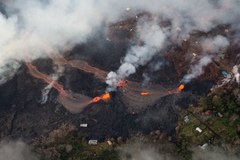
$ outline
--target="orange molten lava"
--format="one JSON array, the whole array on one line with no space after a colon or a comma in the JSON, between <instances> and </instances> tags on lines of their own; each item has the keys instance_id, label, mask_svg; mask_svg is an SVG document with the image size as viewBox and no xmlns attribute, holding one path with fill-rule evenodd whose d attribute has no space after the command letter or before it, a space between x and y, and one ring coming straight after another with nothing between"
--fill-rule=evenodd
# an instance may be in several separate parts
<instances>
[{"instance_id":1,"label":"orange molten lava","mask_svg":"<svg viewBox=\"0 0 240 160\"><path fill-rule=\"evenodd\" d=\"M106 94L102 95L102 99L106 101L110 99L110 94L108 93L104 93Z\"/></svg>"},{"instance_id":2,"label":"orange molten lava","mask_svg":"<svg viewBox=\"0 0 240 160\"><path fill-rule=\"evenodd\" d=\"M146 96L150 95L150 92L141 92L140 95L142 96Z\"/></svg>"},{"instance_id":3,"label":"orange molten lava","mask_svg":"<svg viewBox=\"0 0 240 160\"><path fill-rule=\"evenodd\" d=\"M184 84L180 84L178 87L178 91L182 91L185 87Z\"/></svg>"},{"instance_id":4,"label":"orange molten lava","mask_svg":"<svg viewBox=\"0 0 240 160\"><path fill-rule=\"evenodd\" d=\"M34 77L42 80L49 84L53 84L51 85L59 92L60 96L66 96L68 95L65 91L62 85L57 82L58 81L52 80L52 79L48 77L49 76L45 74L40 72L36 67L31 64L32 63L27 62L26 64L29 70L29 73Z\"/></svg>"},{"instance_id":5,"label":"orange molten lava","mask_svg":"<svg viewBox=\"0 0 240 160\"><path fill-rule=\"evenodd\" d=\"M92 103L96 103L100 101L101 100L108 101L110 98L110 94L108 93L106 93L100 96L95 97L89 102Z\"/></svg>"},{"instance_id":6,"label":"orange molten lava","mask_svg":"<svg viewBox=\"0 0 240 160\"><path fill-rule=\"evenodd\" d=\"M101 97L94 97L91 101L91 103L95 103L100 101L101 99Z\"/></svg>"}]
</instances>

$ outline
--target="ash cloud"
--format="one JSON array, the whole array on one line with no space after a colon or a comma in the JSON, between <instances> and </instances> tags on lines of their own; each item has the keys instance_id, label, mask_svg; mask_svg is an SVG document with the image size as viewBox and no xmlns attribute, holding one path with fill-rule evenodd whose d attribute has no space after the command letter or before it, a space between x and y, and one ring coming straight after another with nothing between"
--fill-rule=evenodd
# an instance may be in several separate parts
<instances>
[{"instance_id":1,"label":"ash cloud","mask_svg":"<svg viewBox=\"0 0 240 160\"><path fill-rule=\"evenodd\" d=\"M19 140L17 141L10 141L4 140L0 142L0 160L39 160L39 158L32 152L31 151L30 147L25 143Z\"/></svg>"},{"instance_id":2,"label":"ash cloud","mask_svg":"<svg viewBox=\"0 0 240 160\"><path fill-rule=\"evenodd\" d=\"M146 43L142 45L136 45L131 47L128 51L127 56L123 59L123 63L116 75L127 76L135 72L139 65L144 65L150 61L154 54L159 54L166 39L176 42L180 42L183 38L187 38L192 31L197 30L206 32L219 25L226 24L230 24L232 30L239 34L239 23L238 18L240 14L239 9L240 2L237 0L218 0L214 1L206 0L199 1L195 0L188 1L184 0L171 0L167 1L163 0L134 0L130 1L126 0L119 1L111 0L98 1L94 0L83 1L73 0L28 0L24 1L18 0L11 0L9 1L2 1L4 8L0 15L0 57L0 67L1 83L3 83L11 77L5 77L3 73L16 72L17 68L15 67L10 71L6 70L6 64L13 65L12 61L20 62L26 59L36 59L40 57L47 57L47 54L53 53L61 53L72 48L77 44L85 43L88 37L94 35L99 28L108 26L108 24L116 22L123 19L126 14L126 8L130 8L129 12L133 15L138 13L147 12L157 17L157 20L150 21L145 19L138 21L138 30L139 38ZM163 29L158 26L160 20L170 20L171 25ZM112 74L108 76L114 77Z\"/></svg>"}]
</instances>

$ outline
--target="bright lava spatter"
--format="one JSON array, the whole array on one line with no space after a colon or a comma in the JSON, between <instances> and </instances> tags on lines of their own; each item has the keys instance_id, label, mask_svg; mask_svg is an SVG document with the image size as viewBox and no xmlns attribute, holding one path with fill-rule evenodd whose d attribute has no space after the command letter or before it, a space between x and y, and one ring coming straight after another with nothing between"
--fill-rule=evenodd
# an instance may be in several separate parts
<instances>
[{"instance_id":1,"label":"bright lava spatter","mask_svg":"<svg viewBox=\"0 0 240 160\"><path fill-rule=\"evenodd\" d=\"M91 103L95 103L100 101L101 100L108 101L111 97L109 93L108 92L106 93L101 96L94 97L91 101Z\"/></svg>"},{"instance_id":2,"label":"bright lava spatter","mask_svg":"<svg viewBox=\"0 0 240 160\"><path fill-rule=\"evenodd\" d=\"M184 84L180 84L178 87L178 91L182 91L185 87Z\"/></svg>"}]
</instances>

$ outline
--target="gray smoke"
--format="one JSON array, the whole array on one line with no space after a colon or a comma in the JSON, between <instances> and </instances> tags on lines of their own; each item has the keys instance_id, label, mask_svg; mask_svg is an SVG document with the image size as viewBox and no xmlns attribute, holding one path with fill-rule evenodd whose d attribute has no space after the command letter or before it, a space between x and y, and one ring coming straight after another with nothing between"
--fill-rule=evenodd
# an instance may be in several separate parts
<instances>
[{"instance_id":1,"label":"gray smoke","mask_svg":"<svg viewBox=\"0 0 240 160\"><path fill-rule=\"evenodd\" d=\"M37 160L39 159L35 154L31 152L30 147L28 145L21 141L6 141L4 140L0 142L0 160Z\"/></svg>"},{"instance_id":2,"label":"gray smoke","mask_svg":"<svg viewBox=\"0 0 240 160\"><path fill-rule=\"evenodd\" d=\"M131 47L128 51L127 55L123 60L123 64L116 73L119 76L127 76L135 72L138 66L146 64L156 53L160 53L161 49L167 38L176 42L180 42L184 38L188 38L190 33L194 30L198 30L206 32L219 25L224 24L230 24L233 31L239 33L239 0L217 0L213 1L209 0L177 0L148 0L124 0L120 1L112 0L106 0L102 1L94 0L89 0L85 1L81 0L27 0L23 1L19 0L10 0L8 1L1 1L4 5L4 14L0 12L0 67L1 83L3 83L11 77L8 73L14 73L18 67L12 67L11 71L4 67L8 64L12 65L26 59L36 59L40 57L45 57L52 52L61 53L65 50L69 50L77 44L85 43L89 36L93 36L100 27L106 27L110 24L123 19L126 14L126 7L131 9L127 12L133 15L142 12L147 12L153 15L156 20L143 19L139 20L137 30L140 39L145 42L143 45L136 45ZM161 20L167 20L171 22L171 25L163 29L158 25ZM116 75L109 75L109 77L116 77Z\"/></svg>"}]
</instances>

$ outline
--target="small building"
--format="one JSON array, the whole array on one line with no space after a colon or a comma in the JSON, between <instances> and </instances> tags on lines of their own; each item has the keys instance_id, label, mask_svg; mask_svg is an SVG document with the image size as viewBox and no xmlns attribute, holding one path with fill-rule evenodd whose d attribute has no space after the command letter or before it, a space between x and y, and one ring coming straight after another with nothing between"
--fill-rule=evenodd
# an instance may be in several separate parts
<instances>
[{"instance_id":1,"label":"small building","mask_svg":"<svg viewBox=\"0 0 240 160\"><path fill-rule=\"evenodd\" d=\"M204 150L207 148L208 144L209 143L206 143L200 146L199 147Z\"/></svg>"},{"instance_id":2,"label":"small building","mask_svg":"<svg viewBox=\"0 0 240 160\"><path fill-rule=\"evenodd\" d=\"M89 127L88 126L88 124L80 124L80 127L85 128Z\"/></svg>"},{"instance_id":3,"label":"small building","mask_svg":"<svg viewBox=\"0 0 240 160\"><path fill-rule=\"evenodd\" d=\"M202 133L202 128L201 130L198 126L196 129L196 131L199 131L197 132Z\"/></svg>"},{"instance_id":4,"label":"small building","mask_svg":"<svg viewBox=\"0 0 240 160\"><path fill-rule=\"evenodd\" d=\"M89 140L88 143L90 145L97 145L98 144L98 140Z\"/></svg>"},{"instance_id":5,"label":"small building","mask_svg":"<svg viewBox=\"0 0 240 160\"><path fill-rule=\"evenodd\" d=\"M222 118L224 116L219 112L217 113L220 118Z\"/></svg>"},{"instance_id":6,"label":"small building","mask_svg":"<svg viewBox=\"0 0 240 160\"><path fill-rule=\"evenodd\" d=\"M107 142L109 146L112 146L112 143L109 139Z\"/></svg>"}]
</instances>

